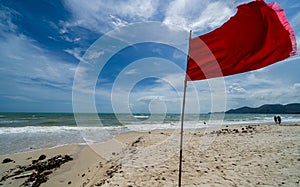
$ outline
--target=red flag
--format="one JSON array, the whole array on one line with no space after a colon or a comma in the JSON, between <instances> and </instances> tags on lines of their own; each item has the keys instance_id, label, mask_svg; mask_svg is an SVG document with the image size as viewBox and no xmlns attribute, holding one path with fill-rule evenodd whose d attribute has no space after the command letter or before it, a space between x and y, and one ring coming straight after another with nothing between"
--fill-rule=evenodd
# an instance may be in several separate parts
<instances>
[{"instance_id":1,"label":"red flag","mask_svg":"<svg viewBox=\"0 0 300 187\"><path fill-rule=\"evenodd\" d=\"M190 45L189 58L187 68L187 80L192 81L236 74L258 69L282 60L292 55L296 55L296 41L292 27L289 24L284 12L277 3L270 3L266 4L263 0L257 0L255 1L240 5L238 7L237 13L219 28L209 33L190 39Z\"/></svg>"}]
</instances>

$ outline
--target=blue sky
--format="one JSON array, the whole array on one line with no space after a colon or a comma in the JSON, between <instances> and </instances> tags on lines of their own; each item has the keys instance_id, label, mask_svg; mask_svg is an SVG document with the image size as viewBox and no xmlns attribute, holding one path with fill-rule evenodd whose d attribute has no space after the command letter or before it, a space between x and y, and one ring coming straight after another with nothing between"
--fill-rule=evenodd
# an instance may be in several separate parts
<instances>
[{"instance_id":1,"label":"blue sky","mask_svg":"<svg viewBox=\"0 0 300 187\"><path fill-rule=\"evenodd\" d=\"M91 45L106 34L133 24L151 21L155 21L174 26L186 31L185 40L188 36L188 30L192 29L194 37L212 30L218 27L236 13L236 6L247 1L193 0L186 1L182 0L151 0L147 1L135 0L57 0L53 1L45 0L31 0L21 1L1 0L0 5L0 101L0 112L72 112L72 92L74 77L84 55ZM159 62L169 64L160 58L166 59L182 69L185 69L185 54L169 46L155 43L145 43L140 45L129 46L113 56L102 70L97 80L94 95L95 104L98 112L126 112L125 105L133 112L148 112L156 109L171 112L180 112L183 81L183 74L176 70L166 68L160 76L165 76L165 80L173 80L171 84L154 76L143 79L133 86L129 94L124 92L127 88L126 81L114 88L114 103L128 102L113 109L111 100L113 85L116 79L129 64L137 61L145 64L153 62L152 70L143 69L145 74L162 70ZM226 102L226 110L243 106L250 106L255 107L267 103L277 103L284 104L296 102L300 102L300 96L299 55L259 70L232 76L224 78L224 91L226 98L220 97L221 102ZM225 110L223 105L218 108L218 99L212 101L212 96L215 92L217 99L219 94L209 86L214 82L204 81L192 82L198 93L187 92L189 99L186 107L193 108L201 107L201 112L210 112L213 105L219 111ZM300 37L300 2L296 0L277 0L284 10L295 32L299 49ZM130 75L132 79L137 77L137 69L132 68L125 71L124 76ZM199 96L200 104L195 105L193 93ZM148 35L154 35L158 33L153 29Z\"/></svg>"}]
</instances>

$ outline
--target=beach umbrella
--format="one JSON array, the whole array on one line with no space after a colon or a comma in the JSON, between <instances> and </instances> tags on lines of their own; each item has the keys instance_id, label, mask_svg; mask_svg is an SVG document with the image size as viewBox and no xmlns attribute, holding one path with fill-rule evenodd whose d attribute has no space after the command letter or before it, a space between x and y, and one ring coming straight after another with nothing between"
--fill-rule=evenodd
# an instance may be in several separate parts
<instances>
[{"instance_id":1,"label":"beach umbrella","mask_svg":"<svg viewBox=\"0 0 300 187\"><path fill-rule=\"evenodd\" d=\"M181 186L182 154L183 130L183 126L185 105L186 89L188 81L194 81L226 76L250 71L262 68L285 59L296 54L296 41L294 32L287 19L284 11L276 2L267 3L262 0L256 0L237 6L237 13L220 27L206 34L192 38L192 31L190 31L189 48L187 60L186 76L184 82L184 90L181 121L180 154L179 169L179 177L178 186Z\"/></svg>"}]
</instances>

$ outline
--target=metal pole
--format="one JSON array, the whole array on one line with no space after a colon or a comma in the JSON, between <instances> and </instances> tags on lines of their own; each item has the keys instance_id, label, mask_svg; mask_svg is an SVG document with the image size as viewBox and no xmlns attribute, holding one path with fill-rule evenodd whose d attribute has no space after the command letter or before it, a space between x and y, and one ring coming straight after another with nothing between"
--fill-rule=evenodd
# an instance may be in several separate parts
<instances>
[{"instance_id":1,"label":"metal pole","mask_svg":"<svg viewBox=\"0 0 300 187\"><path fill-rule=\"evenodd\" d=\"M187 74L186 72L184 83L184 90L183 99L182 108L181 119L181 123L180 140L180 148L179 165L179 176L178 187L181 187L181 181L182 165L182 157L183 141L183 124L184 120L185 106L186 91L187 85ZM188 67L189 56L190 50L190 43L192 32L190 29L189 41L189 45L187 59L187 65L186 70Z\"/></svg>"}]
</instances>

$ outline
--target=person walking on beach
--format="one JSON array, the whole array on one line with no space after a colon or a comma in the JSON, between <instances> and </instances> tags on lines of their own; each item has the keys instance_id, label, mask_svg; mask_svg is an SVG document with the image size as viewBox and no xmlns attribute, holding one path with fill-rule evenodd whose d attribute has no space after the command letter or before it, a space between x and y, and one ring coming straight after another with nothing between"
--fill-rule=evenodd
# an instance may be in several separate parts
<instances>
[{"instance_id":1,"label":"person walking on beach","mask_svg":"<svg viewBox=\"0 0 300 187\"><path fill-rule=\"evenodd\" d=\"M276 125L278 121L277 120L277 116L274 116L274 121Z\"/></svg>"},{"instance_id":2,"label":"person walking on beach","mask_svg":"<svg viewBox=\"0 0 300 187\"><path fill-rule=\"evenodd\" d=\"M277 116L277 121L280 126L281 123L281 117L279 116Z\"/></svg>"}]
</instances>

